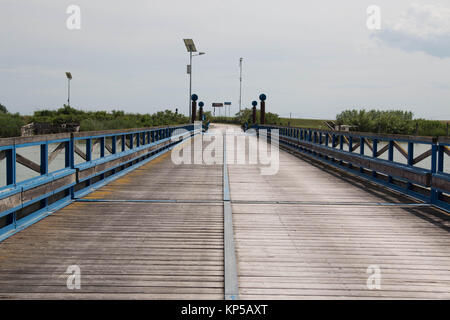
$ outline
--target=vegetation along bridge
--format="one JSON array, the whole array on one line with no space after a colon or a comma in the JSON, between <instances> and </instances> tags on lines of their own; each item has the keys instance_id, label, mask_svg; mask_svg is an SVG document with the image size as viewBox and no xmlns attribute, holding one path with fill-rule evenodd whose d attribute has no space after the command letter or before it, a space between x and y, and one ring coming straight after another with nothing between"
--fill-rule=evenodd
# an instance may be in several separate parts
<instances>
[{"instance_id":1,"label":"vegetation along bridge","mask_svg":"<svg viewBox=\"0 0 450 320\"><path fill-rule=\"evenodd\" d=\"M450 141L446 138L416 137L266 126L261 126L244 134L239 127L214 124L209 128L189 124L180 126L0 139L0 156L3 173L0 193L0 298L76 298L215 299L390 298L450 298L449 175L448 166ZM247 159L250 142L256 141L270 151L279 137L279 166L274 174L260 174L268 167L267 163L234 160ZM218 162L209 163L196 159L195 151L206 150L214 129L225 132L221 146L213 153ZM177 164L173 159L174 152L192 157L192 163ZM248 139L231 150L229 148L240 136ZM266 137L273 143L264 146Z\"/></svg>"}]
</instances>

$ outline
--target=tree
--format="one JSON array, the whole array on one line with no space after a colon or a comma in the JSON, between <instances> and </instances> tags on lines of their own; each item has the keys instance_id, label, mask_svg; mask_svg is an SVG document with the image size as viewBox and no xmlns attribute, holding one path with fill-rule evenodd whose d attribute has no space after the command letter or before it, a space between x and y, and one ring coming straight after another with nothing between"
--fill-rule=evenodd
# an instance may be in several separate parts
<instances>
[{"instance_id":1,"label":"tree","mask_svg":"<svg viewBox=\"0 0 450 320\"><path fill-rule=\"evenodd\" d=\"M3 105L0 103L0 113L6 114L9 113L7 108Z\"/></svg>"}]
</instances>

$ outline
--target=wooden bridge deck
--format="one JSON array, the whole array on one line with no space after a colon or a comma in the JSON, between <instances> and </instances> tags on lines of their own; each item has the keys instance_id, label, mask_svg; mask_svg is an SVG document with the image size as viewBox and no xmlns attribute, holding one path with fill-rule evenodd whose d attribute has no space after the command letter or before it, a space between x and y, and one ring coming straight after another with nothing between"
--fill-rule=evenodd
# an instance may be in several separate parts
<instances>
[{"instance_id":1,"label":"wooden bridge deck","mask_svg":"<svg viewBox=\"0 0 450 320\"><path fill-rule=\"evenodd\" d=\"M431 207L418 206L411 200L281 151L279 172L271 176L260 175L259 165L228 165L240 299L377 298L450 298L450 222L447 215ZM224 299L224 218L222 165L174 165L167 153L28 228L0 243L0 298L69 298ZM81 290L69 290L66 286L66 270L69 265L79 265L81 269ZM379 266L381 273L381 289L367 289L367 268L372 265Z\"/></svg>"}]
</instances>

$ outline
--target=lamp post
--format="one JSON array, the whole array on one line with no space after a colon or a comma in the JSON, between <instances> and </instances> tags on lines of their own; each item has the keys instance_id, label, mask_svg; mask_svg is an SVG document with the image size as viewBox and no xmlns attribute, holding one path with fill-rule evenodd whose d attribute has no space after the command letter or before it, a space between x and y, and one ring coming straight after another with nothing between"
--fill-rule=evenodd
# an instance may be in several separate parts
<instances>
[{"instance_id":1,"label":"lamp post","mask_svg":"<svg viewBox=\"0 0 450 320\"><path fill-rule=\"evenodd\" d=\"M72 76L70 72L66 72L66 76L68 80L68 99L67 101L69 107L70 105L70 81L72 80Z\"/></svg>"},{"instance_id":2,"label":"lamp post","mask_svg":"<svg viewBox=\"0 0 450 320\"><path fill-rule=\"evenodd\" d=\"M205 52L199 52L198 54L194 54L192 53L197 52L197 50L194 43L192 39L183 39L184 42L187 50L189 53L190 59L190 63L187 68L187 72L189 75L189 116L191 119L191 113L192 83L192 57L195 56L205 55Z\"/></svg>"},{"instance_id":3,"label":"lamp post","mask_svg":"<svg viewBox=\"0 0 450 320\"><path fill-rule=\"evenodd\" d=\"M239 102L239 112L241 112L241 106L242 90L242 64L243 58L240 58L240 85Z\"/></svg>"}]
</instances>

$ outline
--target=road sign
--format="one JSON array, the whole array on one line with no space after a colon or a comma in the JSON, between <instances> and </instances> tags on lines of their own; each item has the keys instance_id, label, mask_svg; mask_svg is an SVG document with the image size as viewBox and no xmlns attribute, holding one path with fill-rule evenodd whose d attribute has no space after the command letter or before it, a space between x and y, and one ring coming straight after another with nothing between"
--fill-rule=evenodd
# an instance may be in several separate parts
<instances>
[{"instance_id":1,"label":"road sign","mask_svg":"<svg viewBox=\"0 0 450 320\"><path fill-rule=\"evenodd\" d=\"M223 107L224 104L222 103L212 103L212 107Z\"/></svg>"},{"instance_id":2,"label":"road sign","mask_svg":"<svg viewBox=\"0 0 450 320\"><path fill-rule=\"evenodd\" d=\"M230 102L224 102L224 105L229 106L233 103Z\"/></svg>"}]
</instances>

